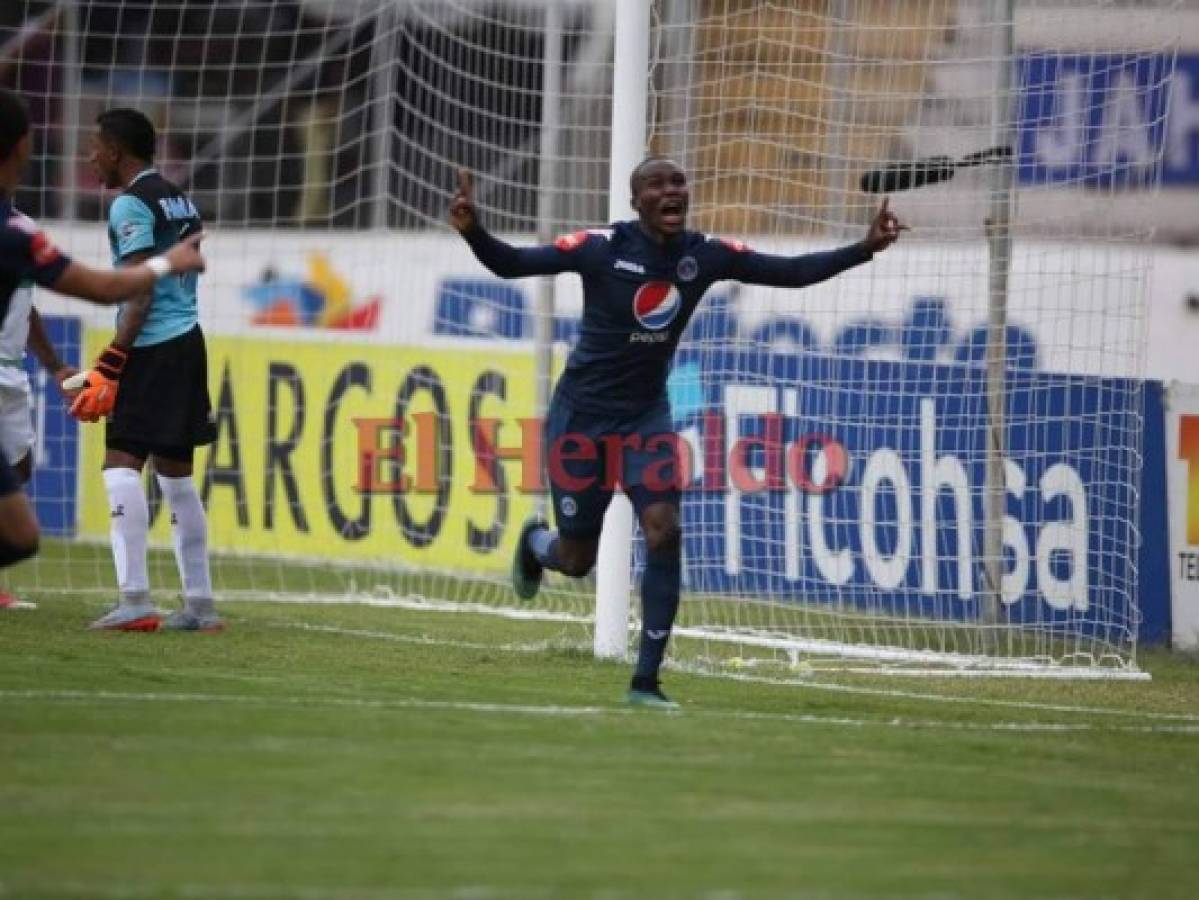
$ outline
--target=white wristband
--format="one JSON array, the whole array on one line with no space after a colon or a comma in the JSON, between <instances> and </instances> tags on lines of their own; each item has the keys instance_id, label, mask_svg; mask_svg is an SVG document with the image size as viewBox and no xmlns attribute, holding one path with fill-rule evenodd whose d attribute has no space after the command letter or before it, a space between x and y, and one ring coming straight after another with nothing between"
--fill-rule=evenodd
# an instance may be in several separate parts
<instances>
[{"instance_id":1,"label":"white wristband","mask_svg":"<svg viewBox=\"0 0 1199 900\"><path fill-rule=\"evenodd\" d=\"M159 255L147 259L144 264L154 272L156 278L161 278L171 273L171 264L165 256Z\"/></svg>"}]
</instances>

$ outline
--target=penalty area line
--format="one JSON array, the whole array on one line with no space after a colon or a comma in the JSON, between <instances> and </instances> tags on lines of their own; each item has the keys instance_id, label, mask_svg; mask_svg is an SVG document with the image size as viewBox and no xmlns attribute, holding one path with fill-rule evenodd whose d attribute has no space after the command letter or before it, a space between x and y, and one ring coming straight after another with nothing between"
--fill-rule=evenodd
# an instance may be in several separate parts
<instances>
[{"instance_id":1,"label":"penalty area line","mask_svg":"<svg viewBox=\"0 0 1199 900\"><path fill-rule=\"evenodd\" d=\"M356 709L461 712L486 715L547 717L551 718L622 717L646 714L626 707L546 704L517 704L477 701L441 700L413 697L400 697L383 699L316 696L261 696L191 692L147 692L96 690L29 690L0 690L0 702L48 702L71 703L116 702L143 703L222 704L283 708L322 707ZM1057 733L1119 733L1199 735L1199 725L1096 725L1091 723L1037 722L963 722L929 719L880 718L700 709L692 708L684 710L683 715L711 720L768 722L861 728L878 727L907 730L1034 734Z\"/></svg>"}]
</instances>

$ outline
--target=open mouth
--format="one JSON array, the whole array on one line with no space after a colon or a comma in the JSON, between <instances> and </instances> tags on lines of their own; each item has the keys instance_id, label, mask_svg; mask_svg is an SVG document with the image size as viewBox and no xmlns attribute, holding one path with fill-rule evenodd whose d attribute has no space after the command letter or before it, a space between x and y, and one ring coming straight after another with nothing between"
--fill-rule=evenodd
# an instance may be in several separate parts
<instances>
[{"instance_id":1,"label":"open mouth","mask_svg":"<svg viewBox=\"0 0 1199 900\"><path fill-rule=\"evenodd\" d=\"M677 200L667 200L662 203L659 208L659 215L662 222L667 225L681 225L684 219L686 210L685 204Z\"/></svg>"}]
</instances>

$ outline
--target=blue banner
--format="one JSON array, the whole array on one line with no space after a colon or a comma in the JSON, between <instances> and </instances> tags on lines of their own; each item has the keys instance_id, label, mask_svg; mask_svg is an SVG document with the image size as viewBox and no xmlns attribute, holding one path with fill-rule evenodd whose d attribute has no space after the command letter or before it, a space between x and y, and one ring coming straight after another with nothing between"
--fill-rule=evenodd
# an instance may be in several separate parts
<instances>
[{"instance_id":1,"label":"blue banner","mask_svg":"<svg viewBox=\"0 0 1199 900\"><path fill-rule=\"evenodd\" d=\"M67 406L58 388L32 355L27 354L25 365L33 390L33 411L37 440L33 453L34 471L28 488L42 532L54 536L71 536L75 532L78 467L78 423L67 414ZM51 341L66 364L79 367L81 358L81 323L77 317L42 316L42 320Z\"/></svg>"},{"instance_id":2,"label":"blue banner","mask_svg":"<svg viewBox=\"0 0 1199 900\"><path fill-rule=\"evenodd\" d=\"M977 620L986 588L983 563L985 458L988 429L985 374L982 366L872 360L801 353L774 354L681 350L671 380L676 423L701 450L707 471L697 471L684 499L689 589L698 592L771 595L944 620ZM1101 635L1117 644L1138 629L1137 592L1164 590L1143 580L1161 573L1143 566L1138 587L1138 495L1142 458L1142 412L1160 418L1160 410L1145 409L1145 385L1133 380L1054 374L1013 368L1008 371L1006 494L1004 533L1003 620L1051 624L1059 633ZM812 452L832 441L847 450L848 465L842 485L826 491ZM772 453L784 484L729 494L739 453L733 447L747 437L741 456L762 485ZM807 472L817 489L794 487ZM1161 466L1160 458L1149 457L1146 467Z\"/></svg>"},{"instance_id":3,"label":"blue banner","mask_svg":"<svg viewBox=\"0 0 1199 900\"><path fill-rule=\"evenodd\" d=\"M1199 186L1199 54L1180 54L1175 65L1172 54L1115 53L1095 54L1031 53L1020 56L1017 65L1019 92L1018 115L1019 181L1023 186L1069 183L1095 188L1115 186L1136 187L1152 183L1160 159L1163 186Z\"/></svg>"}]
</instances>

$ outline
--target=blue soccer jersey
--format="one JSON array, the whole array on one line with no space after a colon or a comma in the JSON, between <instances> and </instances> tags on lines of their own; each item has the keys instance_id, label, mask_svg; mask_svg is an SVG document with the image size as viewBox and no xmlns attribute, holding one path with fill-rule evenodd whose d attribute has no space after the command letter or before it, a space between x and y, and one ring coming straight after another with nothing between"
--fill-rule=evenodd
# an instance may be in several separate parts
<instances>
[{"instance_id":1,"label":"blue soccer jersey","mask_svg":"<svg viewBox=\"0 0 1199 900\"><path fill-rule=\"evenodd\" d=\"M559 238L554 244L516 249L478 227L464 235L478 259L496 275L506 278L576 272L583 278L584 310L577 344L569 356L558 390L575 409L610 416L635 415L665 400L668 371L678 342L702 296L712 284L725 279L763 285L798 288L818 283L871 259L873 254L860 243L825 252L788 257L756 253L742 242L720 239L688 230L660 245L645 233L637 221L624 221L602 230L582 231Z\"/></svg>"},{"instance_id":2,"label":"blue soccer jersey","mask_svg":"<svg viewBox=\"0 0 1199 900\"><path fill-rule=\"evenodd\" d=\"M13 293L24 283L31 280L45 287L53 287L71 262L38 227L26 217L15 212L8 198L0 198L0 322L4 322Z\"/></svg>"},{"instance_id":3,"label":"blue soccer jersey","mask_svg":"<svg viewBox=\"0 0 1199 900\"><path fill-rule=\"evenodd\" d=\"M202 230L201 219L193 203L154 169L148 169L137 176L113 203L109 211L108 230L114 265L122 265L132 254L147 252L157 254L165 252L181 239ZM135 347L156 345L185 333L197 324L197 272L157 280L146 320L134 343Z\"/></svg>"}]
</instances>

